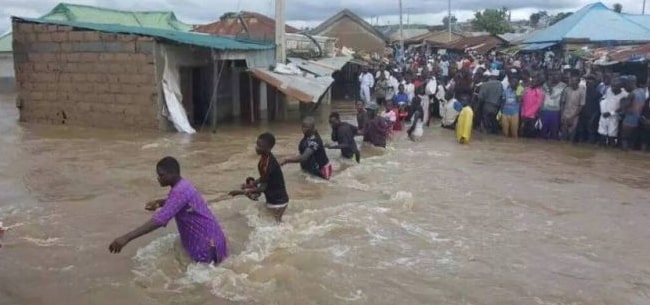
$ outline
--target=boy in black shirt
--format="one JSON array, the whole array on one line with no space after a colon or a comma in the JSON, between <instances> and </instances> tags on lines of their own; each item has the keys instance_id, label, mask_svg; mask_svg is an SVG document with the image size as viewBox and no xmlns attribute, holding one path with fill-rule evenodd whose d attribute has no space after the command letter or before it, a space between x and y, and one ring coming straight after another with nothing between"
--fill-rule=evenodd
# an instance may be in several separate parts
<instances>
[{"instance_id":1,"label":"boy in black shirt","mask_svg":"<svg viewBox=\"0 0 650 305\"><path fill-rule=\"evenodd\" d=\"M300 163L302 170L313 175L324 179L329 180L332 174L332 167L327 156L323 142L315 127L315 119L308 117L302 121L302 129L304 136L299 145L299 151L300 155L284 159L280 164L283 165L290 163Z\"/></svg>"},{"instance_id":2,"label":"boy in black shirt","mask_svg":"<svg viewBox=\"0 0 650 305\"><path fill-rule=\"evenodd\" d=\"M258 137L256 147L256 153L261 156L258 167L260 178L251 184L246 184L242 186L242 190L233 191L229 193L231 196L244 195L251 197L250 195L264 193L266 200L266 206L273 215L277 222L281 222L283 214L287 207L289 200L281 167L279 163L271 151L275 144L275 137L270 133L263 133Z\"/></svg>"},{"instance_id":3,"label":"boy in black shirt","mask_svg":"<svg viewBox=\"0 0 650 305\"><path fill-rule=\"evenodd\" d=\"M358 130L352 125L341 121L339 113L334 112L329 115L329 122L332 128L332 133L331 137L332 141L337 142L337 145L332 145L328 144L324 146L329 149L340 149L343 157L347 159L351 159L354 156L358 164L360 161L360 153L354 138Z\"/></svg>"}]
</instances>

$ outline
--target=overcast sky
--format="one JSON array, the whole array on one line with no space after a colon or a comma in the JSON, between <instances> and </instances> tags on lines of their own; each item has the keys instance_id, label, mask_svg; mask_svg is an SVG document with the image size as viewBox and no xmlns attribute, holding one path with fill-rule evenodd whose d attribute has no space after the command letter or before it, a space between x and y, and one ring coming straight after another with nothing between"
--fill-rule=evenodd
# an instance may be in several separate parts
<instances>
[{"instance_id":1,"label":"overcast sky","mask_svg":"<svg viewBox=\"0 0 650 305\"><path fill-rule=\"evenodd\" d=\"M173 10L179 19L189 23L207 23L218 19L224 12L246 10L259 12L270 16L274 15L274 0L229 0L225 1L191 0L68 0L68 2L126 10ZM288 23L297 27L314 26L346 7L369 21L371 17L378 17L379 24L398 24L398 0L286 0L286 11ZM541 9L553 12L574 10L595 0L452 0L452 12L462 21L471 17L474 11L505 6L513 10L512 19L527 19L531 13ZM1 0L0 13L0 34L10 29L10 16L31 17L39 17L52 9L60 1L54 0ZM405 19L408 12L410 23L440 24L447 11L447 2L440 0L403 0ZM609 6L615 3L622 3L625 12L641 14L642 0L606 0L602 2ZM650 11L650 4L646 10Z\"/></svg>"}]
</instances>

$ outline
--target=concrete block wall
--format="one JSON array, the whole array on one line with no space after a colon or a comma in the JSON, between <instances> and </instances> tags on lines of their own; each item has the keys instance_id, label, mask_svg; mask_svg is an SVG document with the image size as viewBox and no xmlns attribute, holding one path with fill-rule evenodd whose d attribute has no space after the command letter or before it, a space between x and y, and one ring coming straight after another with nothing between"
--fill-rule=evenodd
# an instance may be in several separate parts
<instances>
[{"instance_id":1,"label":"concrete block wall","mask_svg":"<svg viewBox=\"0 0 650 305\"><path fill-rule=\"evenodd\" d=\"M27 23L14 21L13 25L14 49L14 58L16 70L16 84L21 107L20 116L22 121L29 122L59 124L107 128L135 128L158 129L158 95L156 84L152 38L132 35L115 34L73 29L66 26Z\"/></svg>"}]
</instances>

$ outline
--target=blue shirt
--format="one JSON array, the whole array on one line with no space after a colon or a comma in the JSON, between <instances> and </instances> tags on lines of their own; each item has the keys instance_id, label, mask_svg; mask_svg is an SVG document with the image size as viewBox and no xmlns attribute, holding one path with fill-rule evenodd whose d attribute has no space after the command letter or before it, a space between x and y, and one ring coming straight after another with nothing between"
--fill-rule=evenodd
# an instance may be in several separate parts
<instances>
[{"instance_id":1,"label":"blue shirt","mask_svg":"<svg viewBox=\"0 0 650 305\"><path fill-rule=\"evenodd\" d=\"M502 110L502 114L510 116L518 115L520 111L520 102L519 98L516 93L516 90L513 90L510 86L504 91L504 96L505 102Z\"/></svg>"},{"instance_id":2,"label":"blue shirt","mask_svg":"<svg viewBox=\"0 0 650 305\"><path fill-rule=\"evenodd\" d=\"M409 99L407 94L405 93L398 93L394 98L394 102L398 104L409 103Z\"/></svg>"}]
</instances>

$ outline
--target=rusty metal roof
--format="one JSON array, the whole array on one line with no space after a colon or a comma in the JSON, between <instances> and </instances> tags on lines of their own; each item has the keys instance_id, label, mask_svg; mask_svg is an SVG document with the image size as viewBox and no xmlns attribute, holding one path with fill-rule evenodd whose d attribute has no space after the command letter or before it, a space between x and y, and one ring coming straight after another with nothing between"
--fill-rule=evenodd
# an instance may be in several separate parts
<instances>
[{"instance_id":1,"label":"rusty metal roof","mask_svg":"<svg viewBox=\"0 0 650 305\"><path fill-rule=\"evenodd\" d=\"M212 23L197 26L193 31L203 33L221 36L242 37L254 40L273 41L275 37L275 20L262 14L254 12L242 11L235 16L231 16ZM297 33L299 30L289 25L285 25L285 33Z\"/></svg>"}]
</instances>

